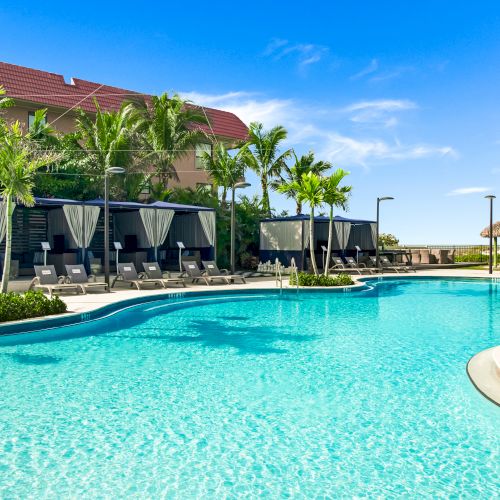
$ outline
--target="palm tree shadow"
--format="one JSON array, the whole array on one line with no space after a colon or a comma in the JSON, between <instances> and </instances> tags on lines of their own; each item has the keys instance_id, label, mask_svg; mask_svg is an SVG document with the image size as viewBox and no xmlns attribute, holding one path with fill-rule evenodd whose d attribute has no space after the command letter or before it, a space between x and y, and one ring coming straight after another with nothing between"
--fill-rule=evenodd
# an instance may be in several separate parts
<instances>
[{"instance_id":1,"label":"palm tree shadow","mask_svg":"<svg viewBox=\"0 0 500 500\"><path fill-rule=\"evenodd\" d=\"M289 352L283 347L274 347L275 342L304 342L314 340L318 337L314 335L291 334L286 327L276 328L249 326L240 326L216 320L201 320L193 319L185 328L186 334L179 334L179 330L174 330L178 335L152 334L141 335L139 331L137 335L125 337L137 339L161 340L166 342L180 344L199 344L208 348L224 348L231 347L237 349L239 354L277 354ZM124 338L123 334L118 337ZM155 329L152 331L160 331Z\"/></svg>"},{"instance_id":2,"label":"palm tree shadow","mask_svg":"<svg viewBox=\"0 0 500 500\"><path fill-rule=\"evenodd\" d=\"M64 359L59 357L53 356L41 355L31 354L14 353L10 354L5 354L15 361L21 364L28 365L40 365L55 364L60 362Z\"/></svg>"}]
</instances>

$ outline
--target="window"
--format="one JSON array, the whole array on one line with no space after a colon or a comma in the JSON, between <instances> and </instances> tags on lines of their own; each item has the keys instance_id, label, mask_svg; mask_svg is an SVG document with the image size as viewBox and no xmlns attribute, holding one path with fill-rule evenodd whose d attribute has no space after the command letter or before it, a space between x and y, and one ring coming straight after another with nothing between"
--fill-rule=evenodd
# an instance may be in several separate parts
<instances>
[{"instance_id":1,"label":"window","mask_svg":"<svg viewBox=\"0 0 500 500\"><path fill-rule=\"evenodd\" d=\"M28 114L28 130L31 130L32 127L35 119L35 112L33 111L29 111ZM47 117L45 114L45 118L41 122L44 126L47 122Z\"/></svg>"},{"instance_id":2,"label":"window","mask_svg":"<svg viewBox=\"0 0 500 500\"><path fill-rule=\"evenodd\" d=\"M196 148L195 167L197 169L203 169L204 167L203 159L204 153L208 153L208 154L212 155L212 144L206 143L196 144Z\"/></svg>"}]
</instances>

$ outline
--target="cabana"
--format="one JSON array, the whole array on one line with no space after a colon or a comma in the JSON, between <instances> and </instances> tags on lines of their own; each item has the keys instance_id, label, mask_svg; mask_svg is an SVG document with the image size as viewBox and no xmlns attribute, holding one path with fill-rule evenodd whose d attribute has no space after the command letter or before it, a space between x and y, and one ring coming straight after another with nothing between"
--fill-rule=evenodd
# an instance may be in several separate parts
<instances>
[{"instance_id":1,"label":"cabana","mask_svg":"<svg viewBox=\"0 0 500 500\"><path fill-rule=\"evenodd\" d=\"M82 202L74 200L45 198L36 198L34 207L16 206L13 218L13 237L12 260L18 260L20 274L33 274L33 264L41 263L43 256L40 242L47 241L52 246L46 260L50 264L54 264L58 273L63 273L65 264L85 263L89 268L90 259L102 263L104 255L104 200L99 199ZM157 260L165 267L178 268L178 242L184 242L185 251L199 260L213 258L215 242L215 211L210 208L162 202L147 204L131 202L110 201L110 241L120 242L123 248L119 261L132 261L142 270L142 262L152 259ZM0 210L0 238L4 213ZM115 253L112 244L110 260L114 261ZM2 237L2 249L5 244Z\"/></svg>"},{"instance_id":2,"label":"cabana","mask_svg":"<svg viewBox=\"0 0 500 500\"><path fill-rule=\"evenodd\" d=\"M306 260L309 255L309 229L310 219L309 215L298 215L294 216L263 219L260 224L260 260L264 262L273 261L278 258L282 264L289 267L292 256L300 269L306 269ZM336 216L334 220L334 229L332 251L334 255L349 256L356 256L356 245L365 253L373 253L375 248L376 223L373 221L352 219ZM314 221L314 240L313 245L318 263L321 267L323 253L322 246L327 247L328 241L329 218L324 216L315 216Z\"/></svg>"}]
</instances>

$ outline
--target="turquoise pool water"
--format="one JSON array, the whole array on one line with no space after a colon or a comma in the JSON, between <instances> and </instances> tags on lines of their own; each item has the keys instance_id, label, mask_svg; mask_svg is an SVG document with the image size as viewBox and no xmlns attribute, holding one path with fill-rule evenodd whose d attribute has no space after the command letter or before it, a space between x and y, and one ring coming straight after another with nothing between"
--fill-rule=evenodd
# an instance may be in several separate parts
<instances>
[{"instance_id":1,"label":"turquoise pool water","mask_svg":"<svg viewBox=\"0 0 500 500\"><path fill-rule=\"evenodd\" d=\"M468 380L465 368L468 359L479 350L500 343L500 289L483 281L403 280L378 281L371 290L347 293L306 293L278 296L188 297L138 306L103 320L41 333L33 338L14 337L0 339L0 497L5 498L112 498L322 497L435 497L494 498L500 492L500 409L480 395Z\"/></svg>"}]
</instances>

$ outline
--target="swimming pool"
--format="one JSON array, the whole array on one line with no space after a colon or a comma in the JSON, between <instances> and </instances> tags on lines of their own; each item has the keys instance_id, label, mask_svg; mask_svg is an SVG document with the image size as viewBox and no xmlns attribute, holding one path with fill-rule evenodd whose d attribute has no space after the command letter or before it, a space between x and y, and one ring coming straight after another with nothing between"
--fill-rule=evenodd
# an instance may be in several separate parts
<instances>
[{"instance_id":1,"label":"swimming pool","mask_svg":"<svg viewBox=\"0 0 500 500\"><path fill-rule=\"evenodd\" d=\"M202 296L179 295L176 299L136 306L102 320L25 336L0 338L0 497L171 497L303 496L409 496L430 497L458 495L490 499L500 491L500 408L483 398L468 380L465 367L470 356L500 342L498 286L487 281L422 279L372 280L366 290L346 293L306 292L278 295L266 293Z\"/></svg>"}]
</instances>

